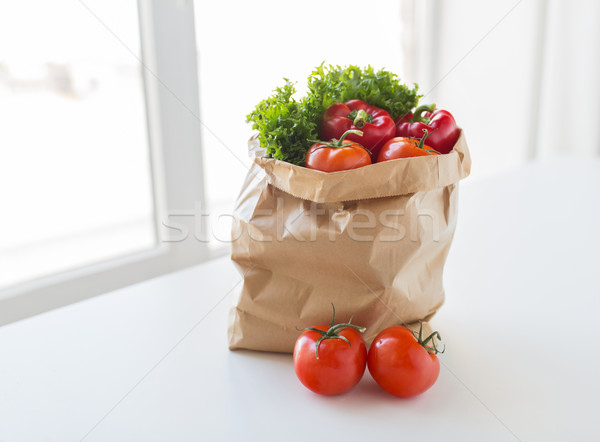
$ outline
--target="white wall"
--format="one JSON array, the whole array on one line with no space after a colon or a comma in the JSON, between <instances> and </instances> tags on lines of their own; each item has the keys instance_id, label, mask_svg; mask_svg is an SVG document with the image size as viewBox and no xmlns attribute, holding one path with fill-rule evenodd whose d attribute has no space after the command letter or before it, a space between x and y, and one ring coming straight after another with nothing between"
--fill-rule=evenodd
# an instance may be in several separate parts
<instances>
[{"instance_id":1,"label":"white wall","mask_svg":"<svg viewBox=\"0 0 600 442\"><path fill-rule=\"evenodd\" d=\"M421 32L429 35L416 40L424 42L418 55L430 57L429 61L415 60L421 68L416 71L424 92L433 89L424 100L437 103L439 107L450 109L466 133L473 159L472 178L479 179L516 167L532 157L544 157L564 153L600 154L600 126L596 123L600 116L600 59L600 31L597 23L600 16L600 3L592 0L552 1L538 0L507 0L491 2L468 0L428 1L417 22L423 23L423 14L432 26L421 26Z\"/></svg>"},{"instance_id":2,"label":"white wall","mask_svg":"<svg viewBox=\"0 0 600 442\"><path fill-rule=\"evenodd\" d=\"M600 154L600 2L592 0L549 1L548 16L548 33L545 47L542 82L542 99L540 109L541 118L539 151L541 155L546 156L558 153L575 152L586 154Z\"/></svg>"}]
</instances>

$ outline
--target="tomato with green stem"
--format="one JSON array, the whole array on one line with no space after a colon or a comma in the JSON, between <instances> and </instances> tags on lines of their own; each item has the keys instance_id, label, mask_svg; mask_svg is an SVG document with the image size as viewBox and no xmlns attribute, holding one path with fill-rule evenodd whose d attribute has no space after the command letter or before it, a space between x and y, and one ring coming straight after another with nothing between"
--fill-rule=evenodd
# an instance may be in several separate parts
<instances>
[{"instance_id":1,"label":"tomato with green stem","mask_svg":"<svg viewBox=\"0 0 600 442\"><path fill-rule=\"evenodd\" d=\"M434 131L430 132L426 129L423 129L424 135L420 140L414 138L400 137L396 137L389 140L386 143L381 149L377 158L377 162L387 161L395 159L422 156L438 155L440 153L425 144L427 139Z\"/></svg>"},{"instance_id":2,"label":"tomato with green stem","mask_svg":"<svg viewBox=\"0 0 600 442\"><path fill-rule=\"evenodd\" d=\"M344 393L352 389L361 379L365 371L367 356L367 350L366 345L360 333L364 332L366 328L351 324L352 316L347 323L335 324L335 308L333 308L333 318L330 326L323 325L305 328L295 344L293 355L295 372L302 384L315 393L326 395L334 395Z\"/></svg>"},{"instance_id":3,"label":"tomato with green stem","mask_svg":"<svg viewBox=\"0 0 600 442\"><path fill-rule=\"evenodd\" d=\"M423 340L422 323L417 335L406 326L395 326L387 328L378 334L372 343L368 353L368 369L374 379L385 391L396 396L406 398L418 395L429 389L436 381L439 375L440 364L436 354L440 353L435 344L435 338L440 339L439 332L435 331Z\"/></svg>"},{"instance_id":4,"label":"tomato with green stem","mask_svg":"<svg viewBox=\"0 0 600 442\"><path fill-rule=\"evenodd\" d=\"M346 140L346 137L351 134L362 136L363 132L356 130L348 130L342 134L339 140L334 138L330 141L308 140L314 142L306 154L305 164L307 168L314 169L326 172L331 172L347 170L365 166L371 164L371 157L369 151L365 149L362 145L354 141Z\"/></svg>"}]
</instances>

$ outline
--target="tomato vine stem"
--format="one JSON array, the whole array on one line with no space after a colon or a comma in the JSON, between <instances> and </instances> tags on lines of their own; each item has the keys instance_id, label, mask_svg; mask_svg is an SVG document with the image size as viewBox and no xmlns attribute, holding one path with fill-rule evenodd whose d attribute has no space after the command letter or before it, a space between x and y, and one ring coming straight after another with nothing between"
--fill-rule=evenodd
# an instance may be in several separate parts
<instances>
[{"instance_id":1,"label":"tomato vine stem","mask_svg":"<svg viewBox=\"0 0 600 442\"><path fill-rule=\"evenodd\" d=\"M418 321L420 322L420 326L419 330L418 335L415 336L415 332L411 330L411 331L421 346L423 346L428 353L432 354L445 353L445 345L443 350L438 350L435 343L435 338L441 341L441 334L437 331L432 332L427 338L423 339L423 335L422 333L423 329L423 325L422 321ZM428 345L431 341L431 347Z\"/></svg>"},{"instance_id":2,"label":"tomato vine stem","mask_svg":"<svg viewBox=\"0 0 600 442\"><path fill-rule=\"evenodd\" d=\"M364 148L363 146L356 142L354 142L347 144L343 144L344 139L350 134L354 134L359 136L363 136L363 132L359 130L348 130L342 134L342 136L338 139L333 138L329 141L313 140L308 140L309 142L318 143L322 145L318 148L326 147L337 148L344 147L348 147L354 145L358 145Z\"/></svg>"},{"instance_id":3,"label":"tomato vine stem","mask_svg":"<svg viewBox=\"0 0 600 442\"><path fill-rule=\"evenodd\" d=\"M351 345L350 341L345 337L337 334L346 328L352 328L356 330L361 333L366 332L366 328L351 323L353 316L351 316L349 321L346 323L335 324L335 307L333 303L332 304L333 312L331 325L328 330L324 331L313 327L309 327L302 329L296 329L302 331L310 330L321 334L321 337L316 341L315 346L315 353L316 359L319 359L319 347L322 341L326 339L338 339L342 340L347 343L350 347Z\"/></svg>"}]
</instances>

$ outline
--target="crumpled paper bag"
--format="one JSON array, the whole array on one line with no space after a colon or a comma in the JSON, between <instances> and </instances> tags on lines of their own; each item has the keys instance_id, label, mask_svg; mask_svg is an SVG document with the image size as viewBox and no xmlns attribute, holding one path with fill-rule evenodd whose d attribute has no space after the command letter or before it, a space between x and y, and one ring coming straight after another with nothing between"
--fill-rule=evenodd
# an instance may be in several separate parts
<instances>
[{"instance_id":1,"label":"crumpled paper bag","mask_svg":"<svg viewBox=\"0 0 600 442\"><path fill-rule=\"evenodd\" d=\"M458 182L469 174L471 161L465 137L463 132L450 154L393 160L347 171L326 173L263 157L256 139L251 139L249 146L255 157L235 206L232 234L232 259L243 277L243 282L235 293L228 326L229 348L291 353L300 328L331 322L331 303L335 305L337 322L346 321L354 314L353 322L367 328L363 336L369 345L378 332L389 326L429 320L444 302L443 269L456 226Z\"/></svg>"}]
</instances>

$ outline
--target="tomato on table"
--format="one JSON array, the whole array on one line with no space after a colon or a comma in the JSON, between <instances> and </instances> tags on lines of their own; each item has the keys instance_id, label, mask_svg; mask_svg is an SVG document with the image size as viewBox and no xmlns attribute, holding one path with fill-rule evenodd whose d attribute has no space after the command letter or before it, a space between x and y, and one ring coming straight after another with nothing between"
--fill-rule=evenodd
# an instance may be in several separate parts
<instances>
[{"instance_id":1,"label":"tomato on table","mask_svg":"<svg viewBox=\"0 0 600 442\"><path fill-rule=\"evenodd\" d=\"M295 372L302 384L315 393L326 395L334 395L344 393L350 390L360 381L366 368L367 352L366 344L359 332L364 332L365 328L351 324L352 317L348 323L335 324L335 309L330 327L322 325L305 329L296 342L293 354Z\"/></svg>"},{"instance_id":2,"label":"tomato on table","mask_svg":"<svg viewBox=\"0 0 600 442\"><path fill-rule=\"evenodd\" d=\"M436 336L439 340L439 332L434 332L424 340L422 336L422 323L421 328L417 336L408 328L404 326L395 326L385 329L376 336L368 352L368 369L375 381L386 391L396 396L406 398L418 395L429 389L437 380L440 369L440 364L436 355L438 351L433 340Z\"/></svg>"}]
</instances>

